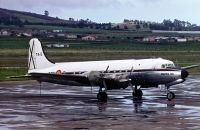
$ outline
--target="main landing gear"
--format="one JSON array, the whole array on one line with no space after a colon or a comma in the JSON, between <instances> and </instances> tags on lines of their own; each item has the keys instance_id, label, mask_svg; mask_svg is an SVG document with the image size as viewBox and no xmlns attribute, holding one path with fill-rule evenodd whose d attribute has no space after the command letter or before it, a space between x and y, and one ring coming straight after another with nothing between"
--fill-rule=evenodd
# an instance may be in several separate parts
<instances>
[{"instance_id":1,"label":"main landing gear","mask_svg":"<svg viewBox=\"0 0 200 130\"><path fill-rule=\"evenodd\" d=\"M105 92L100 92L97 94L97 98L99 102L107 102L107 93Z\"/></svg>"},{"instance_id":2,"label":"main landing gear","mask_svg":"<svg viewBox=\"0 0 200 130\"><path fill-rule=\"evenodd\" d=\"M99 102L107 102L107 98L108 98L106 91L106 88L104 91L102 87L100 87L99 92L97 95L97 98Z\"/></svg>"},{"instance_id":3,"label":"main landing gear","mask_svg":"<svg viewBox=\"0 0 200 130\"><path fill-rule=\"evenodd\" d=\"M107 102L108 97L106 91L107 93L107 87L105 81L103 81L103 85L101 85L99 89L99 93L97 94L97 98L99 102Z\"/></svg>"},{"instance_id":4,"label":"main landing gear","mask_svg":"<svg viewBox=\"0 0 200 130\"><path fill-rule=\"evenodd\" d=\"M132 90L133 90L132 94L133 98L142 99L143 93L141 89L140 88L138 89L136 84L135 89L132 85Z\"/></svg>"},{"instance_id":5,"label":"main landing gear","mask_svg":"<svg viewBox=\"0 0 200 130\"><path fill-rule=\"evenodd\" d=\"M175 98L175 94L172 92L168 92L167 95L167 99L170 101L174 99Z\"/></svg>"},{"instance_id":6,"label":"main landing gear","mask_svg":"<svg viewBox=\"0 0 200 130\"><path fill-rule=\"evenodd\" d=\"M175 99L175 94L169 90L170 88L170 86L166 86L167 92L167 97L168 101L170 101L174 99Z\"/></svg>"}]
</instances>

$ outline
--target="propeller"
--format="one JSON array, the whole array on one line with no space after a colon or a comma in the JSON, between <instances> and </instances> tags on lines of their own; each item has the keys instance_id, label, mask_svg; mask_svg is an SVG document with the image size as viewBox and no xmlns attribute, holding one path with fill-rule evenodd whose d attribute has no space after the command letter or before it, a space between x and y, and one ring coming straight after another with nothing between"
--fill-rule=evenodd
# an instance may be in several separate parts
<instances>
[{"instance_id":1,"label":"propeller","mask_svg":"<svg viewBox=\"0 0 200 130\"><path fill-rule=\"evenodd\" d=\"M184 69L182 69L181 73L181 77L182 79L186 79L189 75L188 71L187 71Z\"/></svg>"}]
</instances>

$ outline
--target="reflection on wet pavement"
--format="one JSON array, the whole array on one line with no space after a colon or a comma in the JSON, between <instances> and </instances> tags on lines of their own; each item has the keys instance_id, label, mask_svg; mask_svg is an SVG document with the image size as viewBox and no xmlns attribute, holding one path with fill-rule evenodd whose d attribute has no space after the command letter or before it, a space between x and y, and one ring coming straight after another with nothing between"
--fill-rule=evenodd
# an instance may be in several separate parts
<instances>
[{"instance_id":1,"label":"reflection on wet pavement","mask_svg":"<svg viewBox=\"0 0 200 130\"><path fill-rule=\"evenodd\" d=\"M200 99L199 95L200 89L200 76L190 76L188 80L183 84L178 85L171 88L176 94L176 99L170 102L166 100L166 94L164 90L158 88L144 89L144 96L142 100L131 99L131 89L108 91L109 98L107 103L97 102L96 95L99 88L65 86L43 83L42 86L42 95L40 95L40 88L38 83L34 81L4 82L0 83L0 129L5 130L20 129L18 130L37 129L37 130L44 129L52 130L55 129L93 129L97 130L108 129L136 129L140 130L151 129L161 130L166 129L183 129L200 130Z\"/></svg>"}]
</instances>

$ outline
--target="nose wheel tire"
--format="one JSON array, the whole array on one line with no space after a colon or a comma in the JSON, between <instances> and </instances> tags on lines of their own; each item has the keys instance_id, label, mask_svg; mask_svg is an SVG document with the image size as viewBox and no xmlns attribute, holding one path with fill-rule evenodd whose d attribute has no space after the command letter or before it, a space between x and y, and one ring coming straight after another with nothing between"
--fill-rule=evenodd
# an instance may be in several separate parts
<instances>
[{"instance_id":1,"label":"nose wheel tire","mask_svg":"<svg viewBox=\"0 0 200 130\"><path fill-rule=\"evenodd\" d=\"M170 101L174 99L175 98L175 94L173 92L169 92L167 95L167 99Z\"/></svg>"},{"instance_id":2,"label":"nose wheel tire","mask_svg":"<svg viewBox=\"0 0 200 130\"><path fill-rule=\"evenodd\" d=\"M107 93L105 92L99 92L97 95L97 97L98 101L102 102L106 102L107 100Z\"/></svg>"},{"instance_id":3,"label":"nose wheel tire","mask_svg":"<svg viewBox=\"0 0 200 130\"><path fill-rule=\"evenodd\" d=\"M136 91L132 92L132 96L138 98L138 99L142 99L143 93L141 89L137 89L139 90L134 90Z\"/></svg>"}]
</instances>

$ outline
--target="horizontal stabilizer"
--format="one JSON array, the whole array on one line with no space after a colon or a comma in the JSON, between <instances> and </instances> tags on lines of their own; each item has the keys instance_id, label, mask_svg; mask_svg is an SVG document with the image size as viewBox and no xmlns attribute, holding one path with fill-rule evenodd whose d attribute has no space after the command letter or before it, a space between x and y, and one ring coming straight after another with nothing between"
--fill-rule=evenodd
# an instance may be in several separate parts
<instances>
[{"instance_id":1,"label":"horizontal stabilizer","mask_svg":"<svg viewBox=\"0 0 200 130\"><path fill-rule=\"evenodd\" d=\"M13 79L14 77L14 79L27 78L31 78L31 76L29 75L20 75L18 76L14 76L8 77L6 78Z\"/></svg>"}]
</instances>

